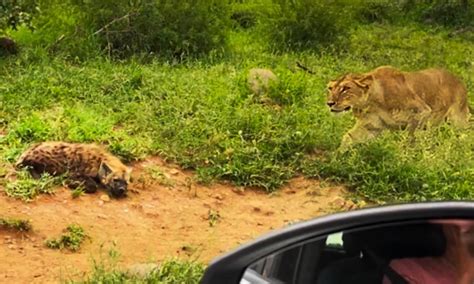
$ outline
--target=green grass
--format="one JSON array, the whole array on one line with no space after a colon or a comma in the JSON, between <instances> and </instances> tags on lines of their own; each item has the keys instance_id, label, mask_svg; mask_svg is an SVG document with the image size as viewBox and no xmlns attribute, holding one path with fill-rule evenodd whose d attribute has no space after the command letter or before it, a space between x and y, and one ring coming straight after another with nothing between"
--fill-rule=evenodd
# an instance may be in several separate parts
<instances>
[{"instance_id":1,"label":"green grass","mask_svg":"<svg viewBox=\"0 0 474 284\"><path fill-rule=\"evenodd\" d=\"M420 136L436 135L437 142L426 139L412 147L404 148L404 133L388 134L367 146L362 146L344 156L334 154L342 136L355 122L350 115L338 117L332 116L325 105L325 84L331 79L345 72L364 72L381 65L392 65L407 71L430 67L445 67L461 77L467 85L470 95L474 90L474 46L469 38L450 37L448 29L408 24L403 26L389 25L356 25L349 34L345 48L337 51L271 53L256 28L235 31L230 36L229 48L223 56L210 56L177 64L158 60L142 64L138 58L120 62L97 58L82 62L46 56L37 49L27 50L20 56L0 63L2 101L0 105L3 126L9 133L0 140L0 157L12 163L26 146L36 141L55 140L102 143L126 161L140 160L149 155L159 155L186 168L195 169L201 183L223 178L241 186L256 186L271 192L299 173L332 179L346 183L371 200L469 199L474 196L468 188L474 179L471 173L473 168L469 158L474 153L472 148L463 145L463 153L458 152L458 136L462 134L468 144L474 137L470 130L459 133L445 131L423 132ZM254 67L270 67L282 81L271 95L275 104L260 104L250 93L245 84L247 70ZM297 59L317 73L311 75L294 67ZM314 151L325 157L314 161ZM391 176L383 179L379 172Z\"/></svg>"},{"instance_id":2,"label":"green grass","mask_svg":"<svg viewBox=\"0 0 474 284\"><path fill-rule=\"evenodd\" d=\"M66 228L64 233L59 238L53 239L49 239L45 241L45 245L49 248L54 249L67 249L74 252L79 250L83 242L87 236L83 228L79 225L75 224L71 224Z\"/></svg>"},{"instance_id":3,"label":"green grass","mask_svg":"<svg viewBox=\"0 0 474 284\"><path fill-rule=\"evenodd\" d=\"M13 230L21 232L25 232L30 231L32 230L32 226L29 220L18 219L6 218L0 218L0 228L8 229L9 230Z\"/></svg>"},{"instance_id":4,"label":"green grass","mask_svg":"<svg viewBox=\"0 0 474 284\"><path fill-rule=\"evenodd\" d=\"M62 184L63 180L63 176L54 177L46 173L42 175L39 179L33 179L27 170L22 170L17 172L16 180L12 181L6 181L5 193L9 196L15 198L21 199L25 201L30 201L40 194L53 194L57 186Z\"/></svg>"},{"instance_id":5,"label":"green grass","mask_svg":"<svg viewBox=\"0 0 474 284\"><path fill-rule=\"evenodd\" d=\"M176 283L189 284L199 283L204 271L204 267L202 264L192 261L186 261L174 259L162 262L156 270L154 270L148 275L143 277L135 275L131 275L125 271L116 268L111 270L108 270L101 266L96 266L91 275L86 279L81 281L69 282L72 283L163 283L163 284L167 283L172 284Z\"/></svg>"},{"instance_id":6,"label":"green grass","mask_svg":"<svg viewBox=\"0 0 474 284\"><path fill-rule=\"evenodd\" d=\"M203 264L193 260L180 260L175 258L167 259L159 263L153 262L149 264L158 264L153 266L153 269L146 269L146 272L142 273L121 267L117 264L120 258L120 252L114 248L110 249L105 256L101 246L99 259L93 259L93 268L91 273L84 278L66 281L68 283L75 284L84 283L82 284L95 283L158 283L163 284L167 283L172 284L176 283L187 284L191 284L198 283L202 277L205 267Z\"/></svg>"}]
</instances>

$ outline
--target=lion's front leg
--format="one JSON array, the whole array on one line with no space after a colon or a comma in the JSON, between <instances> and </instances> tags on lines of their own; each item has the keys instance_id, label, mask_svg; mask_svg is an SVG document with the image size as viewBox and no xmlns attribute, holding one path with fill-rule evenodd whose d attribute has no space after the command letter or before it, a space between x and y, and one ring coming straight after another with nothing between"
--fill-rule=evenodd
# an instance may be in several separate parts
<instances>
[{"instance_id":1,"label":"lion's front leg","mask_svg":"<svg viewBox=\"0 0 474 284\"><path fill-rule=\"evenodd\" d=\"M364 142L376 137L380 133L382 129L369 124L369 125L362 124L356 123L356 125L344 135L342 139L341 144L338 150L341 151L345 151L349 149L352 145Z\"/></svg>"},{"instance_id":2,"label":"lion's front leg","mask_svg":"<svg viewBox=\"0 0 474 284\"><path fill-rule=\"evenodd\" d=\"M432 114L432 109L426 104L422 102L412 109L412 115L410 120L408 123L408 133L410 142L413 143L415 140L415 131L418 129L422 129L428 126L429 126L429 119Z\"/></svg>"}]
</instances>

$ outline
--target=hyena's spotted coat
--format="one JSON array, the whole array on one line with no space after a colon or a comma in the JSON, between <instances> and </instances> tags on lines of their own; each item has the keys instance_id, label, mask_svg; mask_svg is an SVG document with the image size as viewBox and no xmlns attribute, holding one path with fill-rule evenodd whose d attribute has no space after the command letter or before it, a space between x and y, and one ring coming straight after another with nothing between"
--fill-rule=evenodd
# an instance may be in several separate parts
<instances>
[{"instance_id":1,"label":"hyena's spotted coat","mask_svg":"<svg viewBox=\"0 0 474 284\"><path fill-rule=\"evenodd\" d=\"M97 145L93 144L66 143L64 142L43 142L32 146L21 155L16 164L16 168L28 168L33 177L37 178L43 173L48 173L52 175L59 175L66 174L68 178L68 185L73 188L83 185L87 193L95 192L100 185L108 189L111 195L115 197L121 197L126 195L128 184L130 180L131 169L126 166L116 157Z\"/></svg>"}]
</instances>

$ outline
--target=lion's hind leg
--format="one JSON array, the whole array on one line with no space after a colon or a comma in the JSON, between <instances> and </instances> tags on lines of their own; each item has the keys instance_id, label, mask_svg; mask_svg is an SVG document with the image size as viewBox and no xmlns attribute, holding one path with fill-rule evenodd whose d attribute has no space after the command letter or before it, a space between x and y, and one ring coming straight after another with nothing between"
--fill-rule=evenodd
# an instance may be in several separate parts
<instances>
[{"instance_id":1,"label":"lion's hind leg","mask_svg":"<svg viewBox=\"0 0 474 284\"><path fill-rule=\"evenodd\" d=\"M468 106L463 107L455 106L454 106L449 109L447 114L446 117L447 122L453 125L458 128L464 129L468 127L469 127L469 122L471 118L471 114Z\"/></svg>"}]
</instances>

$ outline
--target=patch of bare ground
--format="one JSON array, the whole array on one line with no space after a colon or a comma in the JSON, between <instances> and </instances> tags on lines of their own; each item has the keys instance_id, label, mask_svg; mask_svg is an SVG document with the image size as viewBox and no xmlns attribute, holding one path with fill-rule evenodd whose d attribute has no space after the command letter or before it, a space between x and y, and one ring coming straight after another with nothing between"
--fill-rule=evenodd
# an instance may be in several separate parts
<instances>
[{"instance_id":1,"label":"patch of bare ground","mask_svg":"<svg viewBox=\"0 0 474 284\"><path fill-rule=\"evenodd\" d=\"M0 217L30 219L34 231L24 234L0 230L0 283L49 283L83 276L92 269L92 259L100 259L100 252L113 247L120 252L120 265L127 266L132 264L160 260L172 257L192 258L205 263L220 254L273 229L280 228L291 222L308 219L341 209L351 209L354 205L345 201L346 191L342 186L332 186L300 177L294 179L274 194L267 194L259 190L247 189L221 183L206 186L195 183L193 173L165 163L159 158L152 158L134 165L135 179L129 197L119 200L108 200L102 192L86 195L73 199L69 189L58 189L54 195L43 195L27 203L7 197L4 193L0 193ZM59 235L72 222L82 226L90 238L83 245L78 253L48 249L44 245L45 240Z\"/></svg>"}]
</instances>

